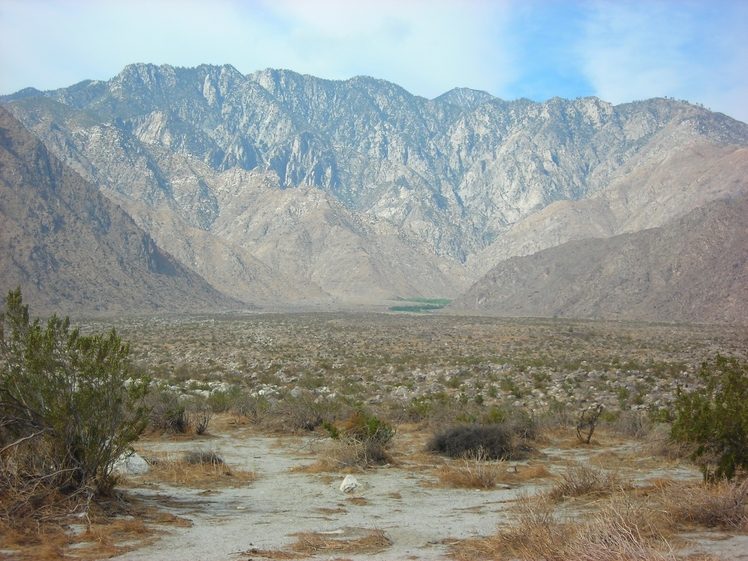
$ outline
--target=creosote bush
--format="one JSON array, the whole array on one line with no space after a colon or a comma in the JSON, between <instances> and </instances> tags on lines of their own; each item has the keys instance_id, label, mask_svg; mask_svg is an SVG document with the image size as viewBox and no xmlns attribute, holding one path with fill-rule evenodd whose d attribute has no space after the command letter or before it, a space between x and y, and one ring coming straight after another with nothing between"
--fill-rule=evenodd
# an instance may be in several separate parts
<instances>
[{"instance_id":1,"label":"creosote bush","mask_svg":"<svg viewBox=\"0 0 748 561\"><path fill-rule=\"evenodd\" d=\"M703 363L697 376L704 382L704 390L686 394L679 389L675 405L676 419L672 426L671 436L677 441L696 444L696 448L691 457L700 465L705 480L725 478L731 480L740 469L748 471L748 364L741 363L735 358L718 355L714 361Z\"/></svg>"},{"instance_id":2,"label":"creosote bush","mask_svg":"<svg viewBox=\"0 0 748 561\"><path fill-rule=\"evenodd\" d=\"M129 345L122 342L113 329L107 334L82 335L78 329L71 329L69 318L61 319L54 315L43 325L40 320L30 321L27 305L23 305L19 288L8 293L7 308L0 318L0 488L14 491L17 497L30 497L47 489L56 489L66 493L108 494L116 481L111 471L116 460L143 431L148 423L148 412L143 403L150 383L146 376L134 376L129 369Z\"/></svg>"}]
</instances>

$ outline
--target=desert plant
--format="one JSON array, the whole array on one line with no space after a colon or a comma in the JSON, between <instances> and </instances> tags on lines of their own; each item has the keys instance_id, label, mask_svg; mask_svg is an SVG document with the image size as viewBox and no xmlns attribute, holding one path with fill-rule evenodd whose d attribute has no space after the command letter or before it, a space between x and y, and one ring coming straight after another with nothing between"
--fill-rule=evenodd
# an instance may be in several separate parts
<instances>
[{"instance_id":1,"label":"desert plant","mask_svg":"<svg viewBox=\"0 0 748 561\"><path fill-rule=\"evenodd\" d=\"M208 403L202 400L195 400L187 405L187 413L189 425L193 427L195 434L200 435L204 434L207 430L208 426L213 414L213 409Z\"/></svg>"},{"instance_id":2,"label":"desert plant","mask_svg":"<svg viewBox=\"0 0 748 561\"><path fill-rule=\"evenodd\" d=\"M190 425L190 421L186 406L179 398L179 396L170 391L163 391L159 392L154 392L149 398L150 413L149 417L151 426L156 429L173 433L180 434L186 432Z\"/></svg>"},{"instance_id":3,"label":"desert plant","mask_svg":"<svg viewBox=\"0 0 748 561\"><path fill-rule=\"evenodd\" d=\"M582 411L576 426L576 434L578 439L586 444L590 444L593 435L598 421L604 409L602 405L597 404Z\"/></svg>"},{"instance_id":4,"label":"desert plant","mask_svg":"<svg viewBox=\"0 0 748 561\"><path fill-rule=\"evenodd\" d=\"M448 429L435 435L427 445L427 450L455 458L460 458L467 454L476 453L481 450L487 458L503 460L517 458L519 454L519 448L515 445L513 433L510 428L502 424L493 424L491 425L459 425Z\"/></svg>"},{"instance_id":5,"label":"desert plant","mask_svg":"<svg viewBox=\"0 0 748 561\"><path fill-rule=\"evenodd\" d=\"M492 460L483 449L479 447L477 451L467 453L458 462L449 464L445 463L441 466L438 476L441 482L456 488L481 489L489 489L495 486L499 479L506 471L505 463L500 460Z\"/></svg>"},{"instance_id":6,"label":"desert plant","mask_svg":"<svg viewBox=\"0 0 748 561\"><path fill-rule=\"evenodd\" d=\"M183 461L188 464L224 465L224 461L217 452L204 450L194 450L184 454Z\"/></svg>"},{"instance_id":7,"label":"desert plant","mask_svg":"<svg viewBox=\"0 0 748 561\"><path fill-rule=\"evenodd\" d=\"M699 463L705 480L725 478L732 479L739 469L748 470L748 364L740 363L737 358L718 355L713 361L703 363L697 376L704 382L705 387L700 391L689 393L678 390L675 406L676 419L672 426L671 435L676 441L695 443L697 447L691 458Z\"/></svg>"},{"instance_id":8,"label":"desert plant","mask_svg":"<svg viewBox=\"0 0 748 561\"><path fill-rule=\"evenodd\" d=\"M323 422L330 421L334 418L333 410L338 404L325 401L318 401L313 393L308 391L303 391L296 397L288 396L279 406L281 416L284 424L289 425L291 429L298 430L312 431L323 424Z\"/></svg>"},{"instance_id":9,"label":"desert plant","mask_svg":"<svg viewBox=\"0 0 748 561\"><path fill-rule=\"evenodd\" d=\"M617 473L600 470L586 466L581 465L570 467L561 475L560 479L548 493L550 500L559 501L570 497L593 496L598 497L607 495L631 487L628 483L622 480Z\"/></svg>"},{"instance_id":10,"label":"desert plant","mask_svg":"<svg viewBox=\"0 0 748 561\"><path fill-rule=\"evenodd\" d=\"M351 413L349 420L339 428L326 421L323 425L332 439L337 441L338 445L332 448L342 464L364 466L387 463L391 458L387 451L390 443L396 432L393 427L378 417L360 408Z\"/></svg>"},{"instance_id":11,"label":"desert plant","mask_svg":"<svg viewBox=\"0 0 748 561\"><path fill-rule=\"evenodd\" d=\"M748 529L748 516L745 511L748 504L748 480L741 483L722 481L715 484L687 485L672 485L662 488L660 503L662 510L667 513L669 518L676 522L691 524L697 524L708 527L720 527L734 529Z\"/></svg>"},{"instance_id":12,"label":"desert plant","mask_svg":"<svg viewBox=\"0 0 748 561\"><path fill-rule=\"evenodd\" d=\"M111 472L116 460L142 432L147 424L148 412L143 403L150 381L145 376L132 376L128 364L129 345L122 342L113 329L107 334L81 335L78 329L71 329L69 318L61 319L54 314L44 326L39 320L30 321L28 307L22 303L21 289L9 291L6 300L7 308L0 318L0 441L3 479L23 473L23 480L72 492L90 489L101 494L108 493L116 481ZM10 465L7 460L12 451L14 460Z\"/></svg>"}]
</instances>

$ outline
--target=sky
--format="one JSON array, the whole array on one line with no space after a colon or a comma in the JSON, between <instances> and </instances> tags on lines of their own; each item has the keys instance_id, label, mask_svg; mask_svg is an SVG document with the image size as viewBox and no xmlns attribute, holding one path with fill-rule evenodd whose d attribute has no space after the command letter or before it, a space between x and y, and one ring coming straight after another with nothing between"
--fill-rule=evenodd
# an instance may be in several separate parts
<instances>
[{"instance_id":1,"label":"sky","mask_svg":"<svg viewBox=\"0 0 748 561\"><path fill-rule=\"evenodd\" d=\"M392 81L414 94L431 99L457 86L485 90L506 100L524 97L541 102L555 96L573 98L593 95L615 104L659 96L688 100L748 123L748 0L649 1L499 0L0 0L0 94L8 94L29 86L44 90L68 86L86 79L108 80L130 63L141 62L191 67L201 64L230 64L245 74L266 68L281 68L329 79L347 79L359 74Z\"/></svg>"}]
</instances>

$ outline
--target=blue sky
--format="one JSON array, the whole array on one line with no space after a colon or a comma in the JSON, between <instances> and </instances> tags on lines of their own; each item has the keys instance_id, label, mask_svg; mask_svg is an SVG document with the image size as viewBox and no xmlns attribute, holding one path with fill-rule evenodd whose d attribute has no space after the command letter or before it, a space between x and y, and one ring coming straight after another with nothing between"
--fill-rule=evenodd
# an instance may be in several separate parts
<instances>
[{"instance_id":1,"label":"blue sky","mask_svg":"<svg viewBox=\"0 0 748 561\"><path fill-rule=\"evenodd\" d=\"M231 64L245 74L268 67L289 69L329 79L345 79L362 74L393 81L411 92L431 99L457 85L485 90L504 99L526 97L540 102L555 96L570 98L593 95L615 103L666 95L695 102L748 123L748 0L668 1L414 0L251 0L0 0L0 93L7 94L28 86L45 89L67 86L87 78L107 80L132 61L192 67L202 63Z\"/></svg>"}]
</instances>

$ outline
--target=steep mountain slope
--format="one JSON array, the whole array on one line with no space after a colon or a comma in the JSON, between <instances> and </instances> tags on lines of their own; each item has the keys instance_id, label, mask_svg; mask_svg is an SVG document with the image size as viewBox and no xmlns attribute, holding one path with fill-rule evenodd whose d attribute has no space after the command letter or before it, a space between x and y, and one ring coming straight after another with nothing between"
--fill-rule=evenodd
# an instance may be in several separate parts
<instances>
[{"instance_id":1,"label":"steep mountain slope","mask_svg":"<svg viewBox=\"0 0 748 561\"><path fill-rule=\"evenodd\" d=\"M454 297L500 260L588 236L606 236L662 225L715 198L734 195L745 190L743 149L748 148L748 125L692 105L662 98L615 106L594 98L536 103L524 99L507 102L480 91L458 88L430 100L411 95L397 85L365 76L335 82L270 68L244 77L231 66L186 68L134 64L107 82L89 81L51 92L24 91L0 100L59 157L127 210L157 243L223 291L248 302L254 292L268 299L289 297L376 300L397 296ZM273 273L286 281L262 282ZM244 280L258 279L261 288Z\"/></svg>"},{"instance_id":2,"label":"steep mountain slope","mask_svg":"<svg viewBox=\"0 0 748 561\"><path fill-rule=\"evenodd\" d=\"M514 316L552 316L669 321L686 321L748 324L748 194L734 198L714 201L662 227L601 239L593 238L571 242L524 257L512 258L497 265L465 294L448 306L450 310Z\"/></svg>"},{"instance_id":3,"label":"steep mountain slope","mask_svg":"<svg viewBox=\"0 0 748 561\"><path fill-rule=\"evenodd\" d=\"M147 233L138 228L129 216L47 151L44 146L4 109L0 107L0 289L5 293L19 285L35 313L63 312L96 313L211 310L237 307L241 304L221 294L158 247Z\"/></svg>"},{"instance_id":4,"label":"steep mountain slope","mask_svg":"<svg viewBox=\"0 0 748 561\"><path fill-rule=\"evenodd\" d=\"M541 211L516 224L494 243L469 259L466 265L474 274L483 275L500 262L515 256L523 256L570 241L588 238L605 237L661 226L713 200L737 195L748 192L748 149L699 143L687 145L663 153L659 159L642 164L617 180L607 189L589 198L578 201L561 201L550 204Z\"/></svg>"}]
</instances>

